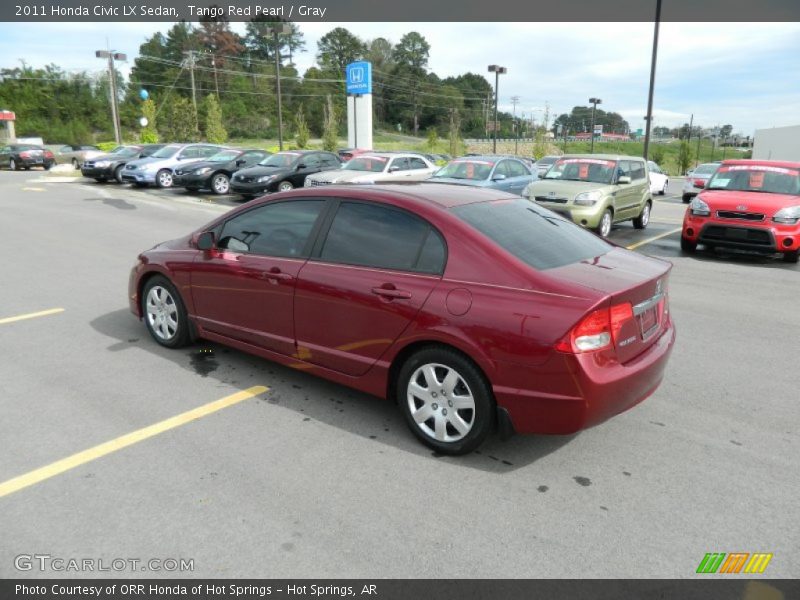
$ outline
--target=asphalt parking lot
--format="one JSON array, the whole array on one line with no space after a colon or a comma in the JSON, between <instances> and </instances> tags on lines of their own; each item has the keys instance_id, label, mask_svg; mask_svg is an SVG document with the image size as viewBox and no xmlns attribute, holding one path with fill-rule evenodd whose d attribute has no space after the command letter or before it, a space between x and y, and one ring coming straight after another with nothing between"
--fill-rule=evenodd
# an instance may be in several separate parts
<instances>
[{"instance_id":1,"label":"asphalt parking lot","mask_svg":"<svg viewBox=\"0 0 800 600\"><path fill-rule=\"evenodd\" d=\"M476 453L460 458L438 457L416 442L393 405L212 343L171 351L157 345L127 308L127 278L138 251L193 230L236 202L174 191L146 191L108 184L51 183L38 172L0 172L0 226L6 251L0 272L0 453L0 577L88 576L93 573L17 570L15 556L40 554L67 559L192 559L193 572L121 571L124 576L447 578L583 577L690 578L707 552L765 552L774 554L764 577L800 577L800 503L800 434L796 360L800 323L797 295L800 267L773 259L715 253L680 254L678 234L683 211L678 182L672 182L668 196L656 197L651 226L640 232L627 223L612 230L614 242L674 262L669 294L679 337L662 387L643 404L595 428L570 436L493 438ZM77 453L106 444L94 455Z\"/></svg>"}]
</instances>

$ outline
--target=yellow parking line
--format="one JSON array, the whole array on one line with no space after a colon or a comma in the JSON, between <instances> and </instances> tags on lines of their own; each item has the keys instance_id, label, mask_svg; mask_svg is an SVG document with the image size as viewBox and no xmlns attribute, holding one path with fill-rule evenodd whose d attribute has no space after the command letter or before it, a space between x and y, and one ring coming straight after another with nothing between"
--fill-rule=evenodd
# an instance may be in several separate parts
<instances>
[{"instance_id":1,"label":"yellow parking line","mask_svg":"<svg viewBox=\"0 0 800 600\"><path fill-rule=\"evenodd\" d=\"M673 234L681 231L683 229L680 227L658 235L641 241L627 246L627 249L632 250L639 247L653 242Z\"/></svg>"},{"instance_id":2,"label":"yellow parking line","mask_svg":"<svg viewBox=\"0 0 800 600\"><path fill-rule=\"evenodd\" d=\"M33 313L29 313L11 317L4 318L0 319L0 325L19 321L34 318L55 314L59 313L64 312L65 308L54 308L46 310Z\"/></svg>"},{"instance_id":3,"label":"yellow parking line","mask_svg":"<svg viewBox=\"0 0 800 600\"><path fill-rule=\"evenodd\" d=\"M11 494L82 465L162 433L266 392L268 388L264 386L254 386L252 387L140 429L103 443L7 481L0 483L0 497Z\"/></svg>"}]
</instances>

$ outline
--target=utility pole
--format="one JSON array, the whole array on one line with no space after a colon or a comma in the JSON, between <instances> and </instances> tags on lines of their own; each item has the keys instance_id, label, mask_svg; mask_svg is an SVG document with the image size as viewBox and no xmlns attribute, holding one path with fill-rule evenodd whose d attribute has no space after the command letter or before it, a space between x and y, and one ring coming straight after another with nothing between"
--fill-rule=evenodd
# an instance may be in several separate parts
<instances>
[{"instance_id":1,"label":"utility pole","mask_svg":"<svg viewBox=\"0 0 800 600\"><path fill-rule=\"evenodd\" d=\"M117 91L116 85L114 61L126 61L127 57L124 53L120 53L108 49L106 50L97 50L95 54L97 58L106 58L108 63L108 67L110 91L110 100L115 138L117 144L121 144L121 129L119 117Z\"/></svg>"},{"instance_id":2,"label":"utility pole","mask_svg":"<svg viewBox=\"0 0 800 600\"><path fill-rule=\"evenodd\" d=\"M195 77L194 73L195 61L195 55L193 50L188 50L183 53L187 56L186 63L189 67L190 71L190 77L192 93L192 100L194 111L195 130L199 129L196 94Z\"/></svg>"},{"instance_id":3,"label":"utility pole","mask_svg":"<svg viewBox=\"0 0 800 600\"><path fill-rule=\"evenodd\" d=\"M696 153L696 162L695 167L697 167L699 163L700 147L702 138L702 134L701 132L698 136L697 146Z\"/></svg>"},{"instance_id":4,"label":"utility pole","mask_svg":"<svg viewBox=\"0 0 800 600\"><path fill-rule=\"evenodd\" d=\"M519 134L516 119L516 106L520 99L520 96L513 96L511 99L513 107L512 118L512 122L514 130L515 138L515 152L514 150L515 157L518 153L518 144Z\"/></svg>"},{"instance_id":5,"label":"utility pole","mask_svg":"<svg viewBox=\"0 0 800 600\"><path fill-rule=\"evenodd\" d=\"M274 37L275 47L276 88L277 98L278 124L279 150L283 150L282 110L282 104L280 78L280 63L281 57L279 39L279 34L286 34L291 32L291 26L287 23L281 22L273 25L272 29Z\"/></svg>"},{"instance_id":6,"label":"utility pole","mask_svg":"<svg viewBox=\"0 0 800 600\"><path fill-rule=\"evenodd\" d=\"M214 55L212 55L212 65L214 77L216 94L217 100L219 100L219 88L217 71L216 64L216 60Z\"/></svg>"},{"instance_id":7,"label":"utility pole","mask_svg":"<svg viewBox=\"0 0 800 600\"><path fill-rule=\"evenodd\" d=\"M687 144L690 142L692 133L693 123L693 112L690 117L689 130L688 129L687 140Z\"/></svg>"},{"instance_id":8,"label":"utility pole","mask_svg":"<svg viewBox=\"0 0 800 600\"><path fill-rule=\"evenodd\" d=\"M499 81L499 75L507 73L507 69L508 68L496 65L488 65L488 72L494 72L496 77L495 88L494 120L493 152L496 154L497 150L498 118Z\"/></svg>"},{"instance_id":9,"label":"utility pole","mask_svg":"<svg viewBox=\"0 0 800 600\"><path fill-rule=\"evenodd\" d=\"M647 113L645 138L643 151L644 159L648 159L649 142L650 138L652 117L655 78L659 30L662 0L656 0L656 12L654 28L653 45L651 61L651 69L649 87L648 106Z\"/></svg>"}]
</instances>

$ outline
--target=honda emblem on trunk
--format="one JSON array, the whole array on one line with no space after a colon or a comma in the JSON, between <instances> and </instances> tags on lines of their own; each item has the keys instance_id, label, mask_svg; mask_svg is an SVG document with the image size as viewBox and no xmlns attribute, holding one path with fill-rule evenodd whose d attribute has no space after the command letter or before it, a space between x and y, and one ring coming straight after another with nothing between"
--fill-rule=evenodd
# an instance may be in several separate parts
<instances>
[{"instance_id":1,"label":"honda emblem on trunk","mask_svg":"<svg viewBox=\"0 0 800 600\"><path fill-rule=\"evenodd\" d=\"M747 206L745 205L739 205L735 208L737 208L737 210L743 211L747 210Z\"/></svg>"}]
</instances>

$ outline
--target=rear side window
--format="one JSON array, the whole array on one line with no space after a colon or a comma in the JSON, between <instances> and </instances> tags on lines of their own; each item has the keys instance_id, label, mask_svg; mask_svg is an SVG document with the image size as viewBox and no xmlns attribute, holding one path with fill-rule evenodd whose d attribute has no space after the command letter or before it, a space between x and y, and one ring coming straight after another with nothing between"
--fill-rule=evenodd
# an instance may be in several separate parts
<instances>
[{"instance_id":1,"label":"rear side window","mask_svg":"<svg viewBox=\"0 0 800 600\"><path fill-rule=\"evenodd\" d=\"M338 209L327 236L320 255L321 260L338 263L395 270L435 273L442 273L444 266L444 243L428 223L404 211L365 203L343 202Z\"/></svg>"},{"instance_id":2,"label":"rear side window","mask_svg":"<svg viewBox=\"0 0 800 600\"><path fill-rule=\"evenodd\" d=\"M490 239L499 246L529 265L539 270L551 269L606 254L612 247L593 234L565 219L524 199L516 200L503 200L465 205L452 209L457 216Z\"/></svg>"}]
</instances>

